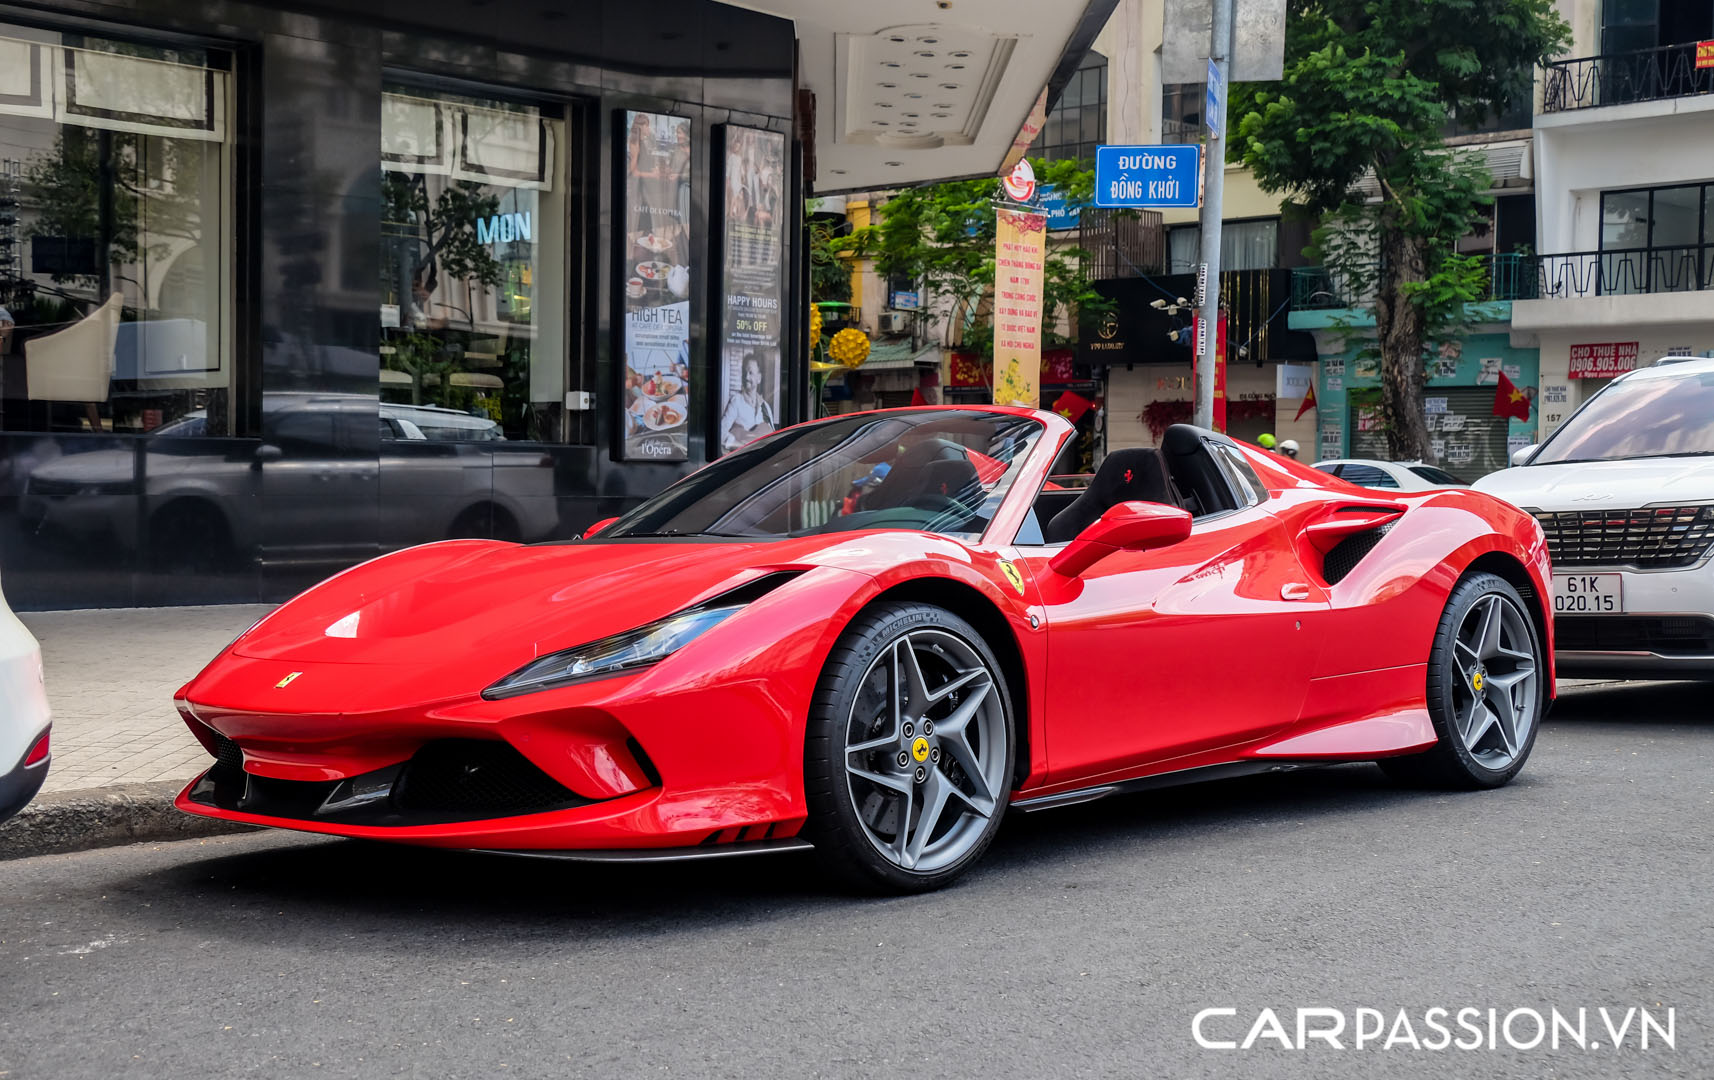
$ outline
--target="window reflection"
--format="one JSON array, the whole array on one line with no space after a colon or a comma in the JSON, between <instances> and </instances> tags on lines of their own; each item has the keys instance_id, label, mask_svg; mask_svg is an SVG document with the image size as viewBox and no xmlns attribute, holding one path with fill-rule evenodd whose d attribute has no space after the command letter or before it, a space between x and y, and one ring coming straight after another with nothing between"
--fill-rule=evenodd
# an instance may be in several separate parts
<instances>
[{"instance_id":1,"label":"window reflection","mask_svg":"<svg viewBox=\"0 0 1714 1080\"><path fill-rule=\"evenodd\" d=\"M229 258L230 78L225 55L0 25L0 415L0 431L151 432L195 410L203 410L202 431L229 433L231 373Z\"/></svg>"},{"instance_id":2,"label":"window reflection","mask_svg":"<svg viewBox=\"0 0 1714 1080\"><path fill-rule=\"evenodd\" d=\"M456 441L500 439L557 440L562 437L566 352L564 253L567 233L563 119L556 110L397 86L383 93L381 400L401 407L387 437Z\"/></svg>"}]
</instances>

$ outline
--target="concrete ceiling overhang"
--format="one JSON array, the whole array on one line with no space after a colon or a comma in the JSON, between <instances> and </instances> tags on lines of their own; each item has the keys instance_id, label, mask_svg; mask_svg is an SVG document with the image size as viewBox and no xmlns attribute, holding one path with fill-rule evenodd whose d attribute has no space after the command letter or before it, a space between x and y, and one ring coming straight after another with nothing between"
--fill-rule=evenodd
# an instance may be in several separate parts
<instances>
[{"instance_id":1,"label":"concrete ceiling overhang","mask_svg":"<svg viewBox=\"0 0 1714 1080\"><path fill-rule=\"evenodd\" d=\"M1051 106L1119 0L748 0L741 5L793 20L801 53L800 83L816 95L816 192L825 193L903 186L935 180L997 174L1013 160L1014 142L1032 135L1032 113Z\"/></svg>"}]
</instances>

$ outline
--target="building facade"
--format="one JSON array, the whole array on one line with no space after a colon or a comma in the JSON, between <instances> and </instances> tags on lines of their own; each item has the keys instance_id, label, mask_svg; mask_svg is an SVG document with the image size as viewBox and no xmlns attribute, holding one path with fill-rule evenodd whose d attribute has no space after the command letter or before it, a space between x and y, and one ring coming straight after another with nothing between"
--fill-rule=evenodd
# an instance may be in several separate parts
<instances>
[{"instance_id":1,"label":"building facade","mask_svg":"<svg viewBox=\"0 0 1714 1080\"><path fill-rule=\"evenodd\" d=\"M410 544L463 536L539 541L570 538L747 439L806 415L802 204L820 162L823 186L918 180L996 168L1055 78L1061 86L1113 3L1093 0L1042 16L1018 9L958 22L897 3L854 12L803 0L737 7L705 0L583 0L570 6L487 3L272 5L234 0L66 0L49 5L0 3L0 560L8 596L20 608L278 601L344 566ZM877 85L859 102L840 90L859 68Z\"/></svg>"},{"instance_id":2,"label":"building facade","mask_svg":"<svg viewBox=\"0 0 1714 1080\"><path fill-rule=\"evenodd\" d=\"M1513 341L1538 345L1541 357L1541 437L1551 432L1581 403L1616 375L1666 354L1714 355L1714 60L1698 43L1714 38L1714 4L1665 0L1565 0L1558 6L1574 30L1571 55L1545 70L1533 133L1540 222L1535 295L1514 304Z\"/></svg>"}]
</instances>

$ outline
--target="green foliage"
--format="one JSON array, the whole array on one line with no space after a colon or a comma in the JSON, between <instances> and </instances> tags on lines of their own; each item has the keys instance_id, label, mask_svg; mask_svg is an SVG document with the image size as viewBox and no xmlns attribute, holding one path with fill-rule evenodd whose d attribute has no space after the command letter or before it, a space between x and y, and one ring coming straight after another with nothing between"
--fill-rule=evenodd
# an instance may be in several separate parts
<instances>
[{"instance_id":1,"label":"green foliage","mask_svg":"<svg viewBox=\"0 0 1714 1080\"><path fill-rule=\"evenodd\" d=\"M992 357L991 297L994 283L996 230L995 201L1001 196L997 179L977 179L924 186L894 192L878 213L879 221L830 242L831 250L874 259L878 274L903 276L917 283L925 311L946 311L953 324L963 328L959 339L965 350ZM1087 253L1075 248L1050 249L1044 264L1043 311L1044 343L1053 344L1066 340L1053 329L1062 313L1075 317L1079 310L1102 308L1107 302L1085 281L1079 265ZM1034 161L1038 181L1064 191L1069 205L1088 205L1093 195L1093 173L1074 162Z\"/></svg>"},{"instance_id":2,"label":"green foliage","mask_svg":"<svg viewBox=\"0 0 1714 1080\"><path fill-rule=\"evenodd\" d=\"M807 225L810 267L810 296L812 302L827 301L849 302L853 294L849 261L839 258L834 249L835 227L826 221L810 220Z\"/></svg>"},{"instance_id":3,"label":"green foliage","mask_svg":"<svg viewBox=\"0 0 1714 1080\"><path fill-rule=\"evenodd\" d=\"M1283 81L1244 89L1241 119L1234 109L1234 147L1264 190L1283 195L1324 220L1315 245L1331 276L1375 313L1378 352L1394 386L1415 385L1415 396L1387 397L1388 410L1415 407L1426 372L1424 349L1463 336L1471 304L1487 295L1481 261L1456 254L1456 241L1485 216L1491 179L1476 157L1445 148L1441 134L1453 116L1467 125L1502 113L1531 94L1533 71L1569 44L1569 31L1550 0L1291 0ZM1374 201L1355 186L1371 174L1380 192ZM1388 414L1389 430L1411 427L1404 416ZM1393 442L1395 453L1426 450Z\"/></svg>"}]
</instances>

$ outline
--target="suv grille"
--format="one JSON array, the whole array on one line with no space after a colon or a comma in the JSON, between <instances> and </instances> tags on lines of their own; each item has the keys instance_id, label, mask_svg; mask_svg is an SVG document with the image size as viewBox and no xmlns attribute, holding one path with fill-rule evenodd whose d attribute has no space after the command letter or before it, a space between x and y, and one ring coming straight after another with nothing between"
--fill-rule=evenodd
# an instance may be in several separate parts
<instances>
[{"instance_id":1,"label":"suv grille","mask_svg":"<svg viewBox=\"0 0 1714 1080\"><path fill-rule=\"evenodd\" d=\"M1714 619L1702 617L1643 616L1561 616L1555 620L1555 648L1570 651L1617 652L1647 652L1663 655L1697 656L1714 655Z\"/></svg>"},{"instance_id":2,"label":"suv grille","mask_svg":"<svg viewBox=\"0 0 1714 1080\"><path fill-rule=\"evenodd\" d=\"M1672 568L1690 566L1703 557L1714 543L1714 507L1700 505L1613 510L1545 512L1535 514L1544 531L1554 566L1629 565L1644 568Z\"/></svg>"}]
</instances>

